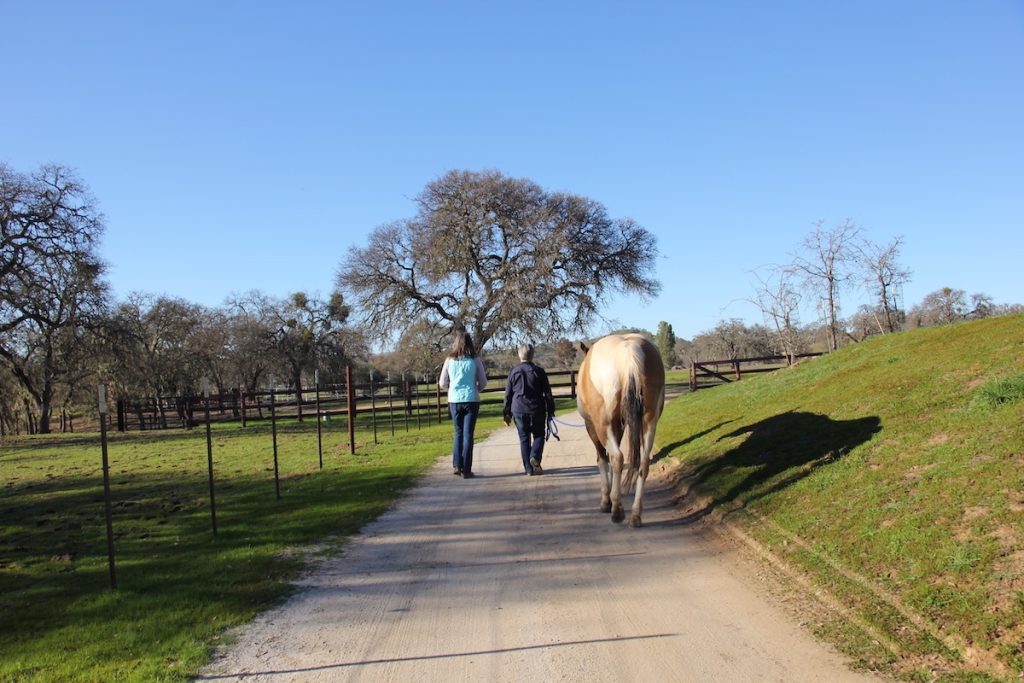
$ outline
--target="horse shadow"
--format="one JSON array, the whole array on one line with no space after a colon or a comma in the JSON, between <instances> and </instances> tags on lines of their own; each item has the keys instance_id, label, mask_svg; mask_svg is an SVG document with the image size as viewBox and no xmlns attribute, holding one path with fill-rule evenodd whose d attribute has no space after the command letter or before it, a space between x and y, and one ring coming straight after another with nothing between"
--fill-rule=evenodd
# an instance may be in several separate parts
<instances>
[{"instance_id":1,"label":"horse shadow","mask_svg":"<svg viewBox=\"0 0 1024 683\"><path fill-rule=\"evenodd\" d=\"M680 521L689 522L705 517L717 508L736 502L741 507L795 483L817 469L838 461L856 447L870 440L881 428L881 418L872 416L849 420L836 420L813 413L789 411L738 428L722 436L718 440L748 435L742 443L719 457L704 463L682 476L679 483L685 487L683 497L698 489L718 475L731 471L746 471L745 475L727 490L712 497Z\"/></svg>"},{"instance_id":2,"label":"horse shadow","mask_svg":"<svg viewBox=\"0 0 1024 683\"><path fill-rule=\"evenodd\" d=\"M704 436L735 420L726 420L695 434L662 447L657 452L652 454L650 463L654 464L664 457L672 453L675 449L679 448Z\"/></svg>"}]
</instances>

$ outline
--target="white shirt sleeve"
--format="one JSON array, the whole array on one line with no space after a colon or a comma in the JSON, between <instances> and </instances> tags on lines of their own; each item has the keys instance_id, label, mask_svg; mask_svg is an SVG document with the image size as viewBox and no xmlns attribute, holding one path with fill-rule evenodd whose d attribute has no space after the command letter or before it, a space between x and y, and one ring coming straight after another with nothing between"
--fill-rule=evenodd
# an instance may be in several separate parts
<instances>
[{"instance_id":1,"label":"white shirt sleeve","mask_svg":"<svg viewBox=\"0 0 1024 683\"><path fill-rule=\"evenodd\" d=\"M441 372L439 377L438 384L441 389L447 389L449 385L450 381L449 373L448 368L449 360L446 356L441 369Z\"/></svg>"}]
</instances>

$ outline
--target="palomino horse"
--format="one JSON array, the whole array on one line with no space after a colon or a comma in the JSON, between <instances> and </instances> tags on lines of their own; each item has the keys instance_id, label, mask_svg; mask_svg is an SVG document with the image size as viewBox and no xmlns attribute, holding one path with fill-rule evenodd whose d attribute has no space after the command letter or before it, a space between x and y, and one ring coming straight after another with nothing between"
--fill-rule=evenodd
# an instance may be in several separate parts
<instances>
[{"instance_id":1,"label":"palomino horse","mask_svg":"<svg viewBox=\"0 0 1024 683\"><path fill-rule=\"evenodd\" d=\"M657 423L664 405L665 370L657 347L640 334L610 335L600 339L590 348L579 343L585 355L579 372L577 405L589 435L596 448L601 479L601 512L611 512L611 520L617 523L625 519L620 495L635 484L635 493L630 519L631 527L641 527L643 487L648 474Z\"/></svg>"}]
</instances>

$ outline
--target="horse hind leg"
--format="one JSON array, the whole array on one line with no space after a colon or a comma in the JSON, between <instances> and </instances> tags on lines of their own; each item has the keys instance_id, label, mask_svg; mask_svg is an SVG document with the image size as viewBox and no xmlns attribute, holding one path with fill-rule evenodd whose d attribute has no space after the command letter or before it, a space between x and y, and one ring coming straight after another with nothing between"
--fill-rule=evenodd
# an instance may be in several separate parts
<instances>
[{"instance_id":1,"label":"horse hind leg","mask_svg":"<svg viewBox=\"0 0 1024 683\"><path fill-rule=\"evenodd\" d=\"M611 507L611 520L615 523L619 523L623 521L625 516L621 500L622 485L623 455L616 442L613 440L608 452L610 471L609 483L610 487L609 495Z\"/></svg>"},{"instance_id":2,"label":"horse hind leg","mask_svg":"<svg viewBox=\"0 0 1024 683\"><path fill-rule=\"evenodd\" d=\"M635 494L630 516L629 525L634 528L638 528L642 526L641 518L642 514L642 500L646 476L646 472L639 474L635 480Z\"/></svg>"},{"instance_id":3,"label":"horse hind leg","mask_svg":"<svg viewBox=\"0 0 1024 683\"><path fill-rule=\"evenodd\" d=\"M611 512L612 508L610 493L610 473L608 457L606 452L601 452L598 456L598 466L601 485L601 501L599 510L603 513Z\"/></svg>"},{"instance_id":4,"label":"horse hind leg","mask_svg":"<svg viewBox=\"0 0 1024 683\"><path fill-rule=\"evenodd\" d=\"M597 456L597 463L599 472L601 488L601 501L599 511L603 513L609 513L612 508L610 496L610 485L611 477L609 467L609 460L607 451L598 435L598 431L589 419L585 419L586 429L595 448Z\"/></svg>"},{"instance_id":5,"label":"horse hind leg","mask_svg":"<svg viewBox=\"0 0 1024 683\"><path fill-rule=\"evenodd\" d=\"M640 469L635 478L635 494L629 523L631 527L638 528L642 526L641 518L642 514L642 504L645 482L650 470L651 454L653 450L656 427L656 422L652 421L645 430Z\"/></svg>"},{"instance_id":6,"label":"horse hind leg","mask_svg":"<svg viewBox=\"0 0 1024 683\"><path fill-rule=\"evenodd\" d=\"M621 523L625 517L624 509L622 505L621 498L620 477L621 479L621 461L612 467L612 479L610 500L611 508L611 521L614 523Z\"/></svg>"}]
</instances>

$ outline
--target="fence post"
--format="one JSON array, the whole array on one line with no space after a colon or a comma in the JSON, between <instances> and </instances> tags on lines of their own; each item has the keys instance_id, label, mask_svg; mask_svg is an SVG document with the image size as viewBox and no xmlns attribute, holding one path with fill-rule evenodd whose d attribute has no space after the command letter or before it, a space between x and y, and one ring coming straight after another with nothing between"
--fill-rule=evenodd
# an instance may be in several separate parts
<instances>
[{"instance_id":1,"label":"fence post","mask_svg":"<svg viewBox=\"0 0 1024 683\"><path fill-rule=\"evenodd\" d=\"M394 418L394 409L392 388L392 383L389 372L387 376L387 389L388 409L391 437L395 437Z\"/></svg>"},{"instance_id":2,"label":"fence post","mask_svg":"<svg viewBox=\"0 0 1024 683\"><path fill-rule=\"evenodd\" d=\"M117 584L115 562L113 528L112 523L112 510L106 428L106 415L107 411L106 400L106 388L103 384L98 387L98 404L100 420L103 482L104 488L104 500L107 540L109 573L111 588L116 590Z\"/></svg>"},{"instance_id":3,"label":"fence post","mask_svg":"<svg viewBox=\"0 0 1024 683\"><path fill-rule=\"evenodd\" d=\"M376 417L376 404L375 397L374 374L372 367L369 374L369 388L371 399L371 420L373 432L374 444L378 444Z\"/></svg>"},{"instance_id":4,"label":"fence post","mask_svg":"<svg viewBox=\"0 0 1024 683\"><path fill-rule=\"evenodd\" d=\"M123 397L116 400L117 426L117 431L123 433L127 431L127 402Z\"/></svg>"},{"instance_id":5,"label":"fence post","mask_svg":"<svg viewBox=\"0 0 1024 683\"><path fill-rule=\"evenodd\" d=\"M318 448L319 466L322 471L323 467L322 446L322 439L320 395L319 370L314 370L314 377L315 402L316 414L317 434Z\"/></svg>"},{"instance_id":6,"label":"fence post","mask_svg":"<svg viewBox=\"0 0 1024 683\"><path fill-rule=\"evenodd\" d=\"M278 463L278 449L277 444L276 421L275 393L274 384L274 380L271 376L270 381L270 408L273 448L274 470L276 499L280 500L279 466Z\"/></svg>"},{"instance_id":7,"label":"fence post","mask_svg":"<svg viewBox=\"0 0 1024 683\"><path fill-rule=\"evenodd\" d=\"M405 431L409 432L409 420L411 413L411 391L409 383L405 378L405 373L403 370L402 377L402 384L404 407L403 413L404 417Z\"/></svg>"},{"instance_id":8,"label":"fence post","mask_svg":"<svg viewBox=\"0 0 1024 683\"><path fill-rule=\"evenodd\" d=\"M208 461L208 470L212 531L215 536L217 531L215 500L213 458L211 430L209 379L204 377L202 381L202 387L204 399L204 408L206 437Z\"/></svg>"},{"instance_id":9,"label":"fence post","mask_svg":"<svg viewBox=\"0 0 1024 683\"><path fill-rule=\"evenodd\" d=\"M420 386L419 382L415 378L414 374L415 398L415 405L416 421L417 429L420 429L421 412L420 401Z\"/></svg>"},{"instance_id":10,"label":"fence post","mask_svg":"<svg viewBox=\"0 0 1024 683\"><path fill-rule=\"evenodd\" d=\"M348 425L350 448L350 453L354 455L356 451L355 444L355 425L356 415L354 389L352 381L352 369L351 365L347 365L346 370Z\"/></svg>"},{"instance_id":11,"label":"fence post","mask_svg":"<svg viewBox=\"0 0 1024 683\"><path fill-rule=\"evenodd\" d=\"M697 363L696 359L691 359L690 366L690 391L695 392L697 388L696 375L696 369Z\"/></svg>"}]
</instances>

